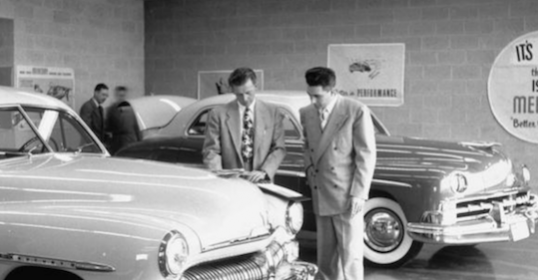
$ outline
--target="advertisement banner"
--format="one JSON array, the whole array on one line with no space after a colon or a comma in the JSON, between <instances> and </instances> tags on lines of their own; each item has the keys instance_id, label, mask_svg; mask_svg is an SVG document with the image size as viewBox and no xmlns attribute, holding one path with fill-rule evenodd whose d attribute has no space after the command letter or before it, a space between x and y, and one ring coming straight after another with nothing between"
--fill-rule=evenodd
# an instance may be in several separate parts
<instances>
[{"instance_id":1,"label":"advertisement banner","mask_svg":"<svg viewBox=\"0 0 538 280\"><path fill-rule=\"evenodd\" d=\"M229 76L233 70L219 70L215 71L198 71L198 99L202 99L208 97L231 92L227 81ZM257 78L257 90L264 90L264 75L263 70L253 70L256 74Z\"/></svg>"},{"instance_id":2,"label":"advertisement banner","mask_svg":"<svg viewBox=\"0 0 538 280\"><path fill-rule=\"evenodd\" d=\"M404 102L404 78L405 44L401 43L395 44L357 44L329 45L328 50L328 66L335 71L337 79L336 88L342 95L355 97L367 105L372 106L401 106Z\"/></svg>"},{"instance_id":3,"label":"advertisement banner","mask_svg":"<svg viewBox=\"0 0 538 280\"><path fill-rule=\"evenodd\" d=\"M74 87L75 82L73 69L69 68L46 67L36 66L25 66L17 65L14 69L14 86L23 89L27 91L45 94L61 100L72 108L75 106Z\"/></svg>"},{"instance_id":4,"label":"advertisement banner","mask_svg":"<svg viewBox=\"0 0 538 280\"><path fill-rule=\"evenodd\" d=\"M507 45L498 55L490 71L488 82L488 96L490 107L495 117L504 129L517 138L533 143L538 143L538 32L532 32L518 38Z\"/></svg>"}]
</instances>

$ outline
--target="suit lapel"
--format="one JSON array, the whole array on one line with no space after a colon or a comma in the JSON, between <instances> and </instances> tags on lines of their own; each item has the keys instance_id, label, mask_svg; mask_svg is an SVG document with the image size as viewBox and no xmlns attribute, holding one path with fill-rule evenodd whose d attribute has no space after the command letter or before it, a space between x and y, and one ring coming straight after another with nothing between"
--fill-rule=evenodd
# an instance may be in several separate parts
<instances>
[{"instance_id":1,"label":"suit lapel","mask_svg":"<svg viewBox=\"0 0 538 280\"><path fill-rule=\"evenodd\" d=\"M229 105L231 107L227 111L227 116L226 123L228 127L228 131L230 134L235 149L242 164L243 164L241 153L241 139L240 130L239 123L240 125L239 113L239 109L238 105L236 101L232 101Z\"/></svg>"},{"instance_id":2,"label":"suit lapel","mask_svg":"<svg viewBox=\"0 0 538 280\"><path fill-rule=\"evenodd\" d=\"M309 147L310 149L317 148L321 137L322 136L321 125L319 117L317 110L313 105L308 105L305 116L305 123L308 137ZM309 153L313 163L313 157L316 151L315 149L313 154L310 150Z\"/></svg>"},{"instance_id":3,"label":"suit lapel","mask_svg":"<svg viewBox=\"0 0 538 280\"><path fill-rule=\"evenodd\" d=\"M321 138L315 151L314 158L314 162L317 163L331 142L331 141L342 126L346 118L345 114L342 109L342 98L339 97L331 113L324 130L321 135ZM317 116L318 121L319 123L319 116Z\"/></svg>"},{"instance_id":4,"label":"suit lapel","mask_svg":"<svg viewBox=\"0 0 538 280\"><path fill-rule=\"evenodd\" d=\"M270 121L270 117L267 108L263 102L257 100L254 108L255 114L255 127L254 144L253 151L254 149L253 158L253 163L257 164L258 157L260 154L259 148L260 149L264 141L267 127Z\"/></svg>"}]
</instances>

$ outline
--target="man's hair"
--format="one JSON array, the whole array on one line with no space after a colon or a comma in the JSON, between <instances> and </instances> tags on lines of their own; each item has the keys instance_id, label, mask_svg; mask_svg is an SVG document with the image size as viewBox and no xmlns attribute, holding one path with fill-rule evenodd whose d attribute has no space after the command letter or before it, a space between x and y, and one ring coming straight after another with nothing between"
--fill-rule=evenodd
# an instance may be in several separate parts
<instances>
[{"instance_id":1,"label":"man's hair","mask_svg":"<svg viewBox=\"0 0 538 280\"><path fill-rule=\"evenodd\" d=\"M115 91L127 91L127 87L123 86L117 86L115 89Z\"/></svg>"},{"instance_id":2,"label":"man's hair","mask_svg":"<svg viewBox=\"0 0 538 280\"><path fill-rule=\"evenodd\" d=\"M95 92L99 92L103 89L107 90L109 89L107 85L103 83L100 83L96 85L94 91Z\"/></svg>"},{"instance_id":3,"label":"man's hair","mask_svg":"<svg viewBox=\"0 0 538 280\"><path fill-rule=\"evenodd\" d=\"M306 83L310 86L320 86L325 89L328 88L332 89L336 83L336 77L335 73L332 69L325 67L315 67L306 71L305 75Z\"/></svg>"},{"instance_id":4,"label":"man's hair","mask_svg":"<svg viewBox=\"0 0 538 280\"><path fill-rule=\"evenodd\" d=\"M240 86L246 83L249 79L251 80L253 84L256 84L257 78L255 72L250 68L245 67L241 67L234 70L230 75L228 79L228 83L231 87L235 87Z\"/></svg>"}]
</instances>

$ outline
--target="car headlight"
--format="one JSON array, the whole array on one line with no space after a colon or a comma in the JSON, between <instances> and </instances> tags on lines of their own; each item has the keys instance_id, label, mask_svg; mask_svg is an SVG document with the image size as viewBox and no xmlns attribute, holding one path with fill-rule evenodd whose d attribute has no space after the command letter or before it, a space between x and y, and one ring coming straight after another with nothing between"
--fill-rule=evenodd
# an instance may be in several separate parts
<instances>
[{"instance_id":1,"label":"car headlight","mask_svg":"<svg viewBox=\"0 0 538 280\"><path fill-rule=\"evenodd\" d=\"M183 273L185 266L189 253L189 249L188 244L186 240L182 234L175 230L168 233L161 242L159 249L158 257L159 267L162 274L166 278L170 276L174 277L179 275Z\"/></svg>"},{"instance_id":2,"label":"car headlight","mask_svg":"<svg viewBox=\"0 0 538 280\"><path fill-rule=\"evenodd\" d=\"M443 178L443 183L448 185L453 192L456 193L463 193L468 187L468 181L464 174L458 173L453 173L444 179Z\"/></svg>"},{"instance_id":3,"label":"car headlight","mask_svg":"<svg viewBox=\"0 0 538 280\"><path fill-rule=\"evenodd\" d=\"M288 205L286 213L286 226L289 231L293 234L297 234L300 230L303 224L303 207L301 202L290 202Z\"/></svg>"},{"instance_id":4,"label":"car headlight","mask_svg":"<svg viewBox=\"0 0 538 280\"><path fill-rule=\"evenodd\" d=\"M522 172L523 178L525 182L525 183L529 183L531 178L531 175L529 169L528 170L527 166L523 166L522 168Z\"/></svg>"}]
</instances>

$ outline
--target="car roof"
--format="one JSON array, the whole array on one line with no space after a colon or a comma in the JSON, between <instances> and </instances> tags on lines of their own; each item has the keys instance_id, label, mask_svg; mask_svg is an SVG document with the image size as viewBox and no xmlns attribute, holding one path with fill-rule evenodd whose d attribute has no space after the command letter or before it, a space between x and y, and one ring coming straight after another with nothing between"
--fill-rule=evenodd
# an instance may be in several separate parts
<instances>
[{"instance_id":1,"label":"car roof","mask_svg":"<svg viewBox=\"0 0 538 280\"><path fill-rule=\"evenodd\" d=\"M12 88L10 87L0 86L0 105L21 105L43 107L43 106L72 111L72 110L68 105L61 101L55 98L46 95L41 93L33 93L20 89Z\"/></svg>"}]
</instances>

